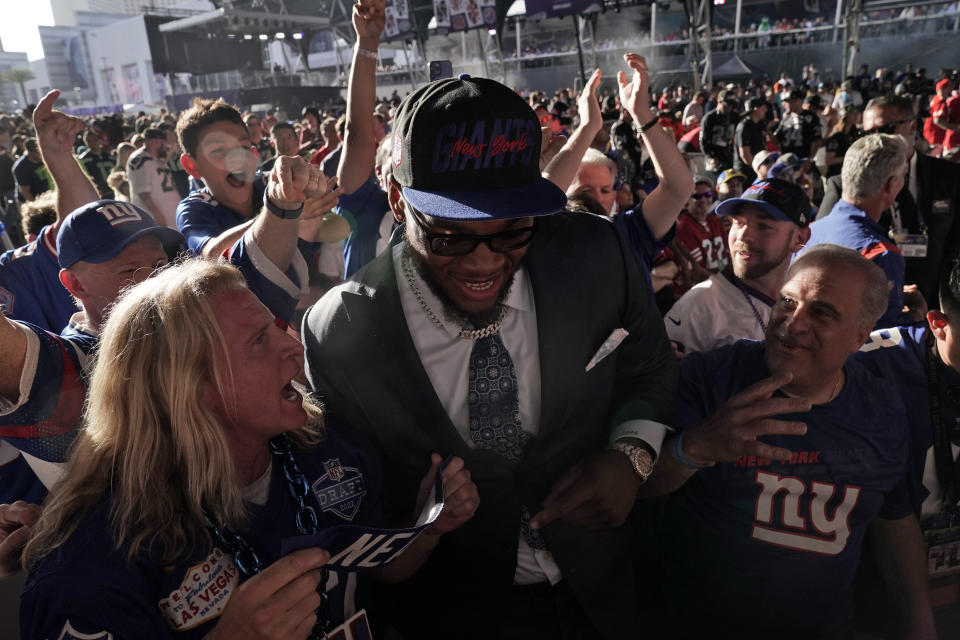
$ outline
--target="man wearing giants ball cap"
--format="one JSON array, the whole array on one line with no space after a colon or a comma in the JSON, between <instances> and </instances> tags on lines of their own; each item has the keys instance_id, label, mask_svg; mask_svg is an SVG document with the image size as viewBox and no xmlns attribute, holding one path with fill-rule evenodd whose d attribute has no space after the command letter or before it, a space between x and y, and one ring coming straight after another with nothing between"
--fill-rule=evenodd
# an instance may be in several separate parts
<instances>
[{"instance_id":1,"label":"man wearing giants ball cap","mask_svg":"<svg viewBox=\"0 0 960 640\"><path fill-rule=\"evenodd\" d=\"M541 140L539 122L533 110L510 89L489 79L463 77L434 82L412 93L400 106L394 131L394 171L388 199L400 229L388 250L309 310L304 322L308 378L332 417L357 428L377 446L391 482L383 498L389 515L398 522L408 521L416 502L415 488L430 452L463 457L480 491L480 507L471 523L439 541L431 559L413 579L383 597L390 623L410 638L562 637L619 638L635 636L643 626L633 559L639 546L633 509L638 488L650 473L669 419L677 369L650 292L628 247L607 218L562 212L564 193L539 175L538 158Z\"/></svg>"},{"instance_id":2,"label":"man wearing giants ball cap","mask_svg":"<svg viewBox=\"0 0 960 640\"><path fill-rule=\"evenodd\" d=\"M665 317L665 328L678 356L697 351L706 351L744 339L762 340L776 296L794 253L804 245L810 236L811 206L802 189L794 184L777 179L759 181L746 190L742 197L726 199L717 206L716 213L730 218L731 224L728 239L732 262L723 271L698 284L680 298Z\"/></svg>"}]
</instances>

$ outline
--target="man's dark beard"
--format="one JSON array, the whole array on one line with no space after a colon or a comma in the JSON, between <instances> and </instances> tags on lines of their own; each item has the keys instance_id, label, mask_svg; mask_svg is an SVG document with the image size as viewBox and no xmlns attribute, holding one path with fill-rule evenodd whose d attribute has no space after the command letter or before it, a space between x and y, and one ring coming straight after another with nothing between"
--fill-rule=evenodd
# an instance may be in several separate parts
<instances>
[{"instance_id":1,"label":"man's dark beard","mask_svg":"<svg viewBox=\"0 0 960 640\"><path fill-rule=\"evenodd\" d=\"M402 249L406 257L409 257L417 273L442 304L443 318L464 330L472 330L485 327L496 321L502 311L505 299L509 293L515 278L516 272L512 274L501 289L494 305L488 312L478 315L469 314L460 309L456 305L443 290L441 286L432 278L422 260L421 256L412 249L407 241Z\"/></svg>"},{"instance_id":2,"label":"man's dark beard","mask_svg":"<svg viewBox=\"0 0 960 640\"><path fill-rule=\"evenodd\" d=\"M731 261L733 269L735 275L742 280L752 280L760 278L766 275L781 265L783 261L789 259L790 252L789 248L791 242L789 238L787 243L780 252L779 259L773 260L769 259L765 259L762 263L750 265L746 265L742 273L738 273L737 263L733 256L746 247L743 243L736 243L730 246Z\"/></svg>"}]
</instances>

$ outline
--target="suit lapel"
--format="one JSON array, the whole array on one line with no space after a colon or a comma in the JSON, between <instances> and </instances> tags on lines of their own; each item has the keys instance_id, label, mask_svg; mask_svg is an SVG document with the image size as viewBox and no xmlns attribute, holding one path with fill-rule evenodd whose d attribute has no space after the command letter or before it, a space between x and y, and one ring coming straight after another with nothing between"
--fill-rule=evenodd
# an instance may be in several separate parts
<instances>
[{"instance_id":1,"label":"suit lapel","mask_svg":"<svg viewBox=\"0 0 960 640\"><path fill-rule=\"evenodd\" d=\"M408 425L397 425L397 428L411 428L420 432L433 443L437 451L465 456L470 450L459 434L438 397L424 368L410 334L401 303L391 252L388 250L373 262L358 278L364 286L364 295L344 296L344 304L350 317L362 322L364 334L370 337L370 348L381 354L383 370L388 373L391 395L404 399L404 403L409 407L412 423ZM357 372L361 380L364 372Z\"/></svg>"},{"instance_id":2,"label":"suit lapel","mask_svg":"<svg viewBox=\"0 0 960 640\"><path fill-rule=\"evenodd\" d=\"M557 246L559 238L569 235L554 233L553 228L558 224L568 224L560 215L546 216L537 223L545 228L540 229L527 255L526 264L533 289L536 308L540 365L541 391L541 412L539 432L542 437L563 423L572 398L576 397L578 387L576 377L570 373L576 363L571 361L575 352L573 338L569 330L571 315L574 311L567 299L569 292L569 276L564 269L565 260L561 256L574 254L577 249L571 245Z\"/></svg>"}]
</instances>

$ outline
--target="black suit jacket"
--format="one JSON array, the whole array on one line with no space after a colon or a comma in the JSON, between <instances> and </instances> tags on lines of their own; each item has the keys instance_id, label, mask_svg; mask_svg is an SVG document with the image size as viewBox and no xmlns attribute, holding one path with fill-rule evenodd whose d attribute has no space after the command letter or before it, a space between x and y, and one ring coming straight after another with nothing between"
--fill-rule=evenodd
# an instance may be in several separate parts
<instances>
[{"instance_id":1,"label":"black suit jacket","mask_svg":"<svg viewBox=\"0 0 960 640\"><path fill-rule=\"evenodd\" d=\"M938 307L938 283L942 266L957 253L960 240L960 225L957 221L958 208L960 204L960 164L917 153L917 196L914 200L906 184L897 197L904 227L911 233L920 233L920 219L927 225L928 241L927 258L906 258L906 284L917 284L932 309ZM835 175L827 180L823 199L817 214L818 220L828 215L842 195L842 184L841 175ZM885 228L890 228L891 220L888 212L884 212L880 222Z\"/></svg>"},{"instance_id":2,"label":"black suit jacket","mask_svg":"<svg viewBox=\"0 0 960 640\"><path fill-rule=\"evenodd\" d=\"M670 423L678 370L650 292L623 240L608 219L587 214L563 213L538 219L539 230L524 259L534 290L540 350L541 412L539 435L523 460L516 467L492 452L470 448L452 424L421 363L404 320L391 253L386 251L349 281L329 293L307 312L303 325L308 377L330 414L363 433L376 445L385 467L385 502L389 517L405 521L413 512L418 484L428 467L430 453L462 456L479 489L481 504L473 520L443 537L430 559L415 577L389 595L418 638L497 638L500 604L509 593L515 571L521 504L535 513L554 482L565 471L606 446L611 426L635 417ZM542 531L567 581L595 626L608 638L634 637L639 629L639 599L633 564L638 541L632 525L596 533L555 521ZM613 353L588 372L584 368L612 331L622 326L631 333Z\"/></svg>"}]
</instances>

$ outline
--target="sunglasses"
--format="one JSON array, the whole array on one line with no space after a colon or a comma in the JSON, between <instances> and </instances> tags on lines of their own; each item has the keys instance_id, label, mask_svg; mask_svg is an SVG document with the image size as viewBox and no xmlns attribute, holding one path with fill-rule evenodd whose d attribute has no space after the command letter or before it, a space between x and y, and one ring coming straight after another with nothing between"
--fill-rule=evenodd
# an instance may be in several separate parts
<instances>
[{"instance_id":1,"label":"sunglasses","mask_svg":"<svg viewBox=\"0 0 960 640\"><path fill-rule=\"evenodd\" d=\"M491 251L499 253L504 253L520 249L531 243L536 229L536 225L506 230L501 232L486 235L464 234L431 234L417 212L413 211L412 217L423 233L430 251L436 255L447 257L468 255L473 252L481 242L486 244Z\"/></svg>"},{"instance_id":2,"label":"sunglasses","mask_svg":"<svg viewBox=\"0 0 960 640\"><path fill-rule=\"evenodd\" d=\"M909 117L897 121L874 127L868 130L864 130L864 134L880 133L887 134L894 134L895 130L898 126L912 122L915 118Z\"/></svg>"},{"instance_id":3,"label":"sunglasses","mask_svg":"<svg viewBox=\"0 0 960 640\"><path fill-rule=\"evenodd\" d=\"M695 193L691 195L691 199L692 198L696 200L700 200L704 198L712 198L714 194L713 195L713 191L709 191L704 193Z\"/></svg>"}]
</instances>

